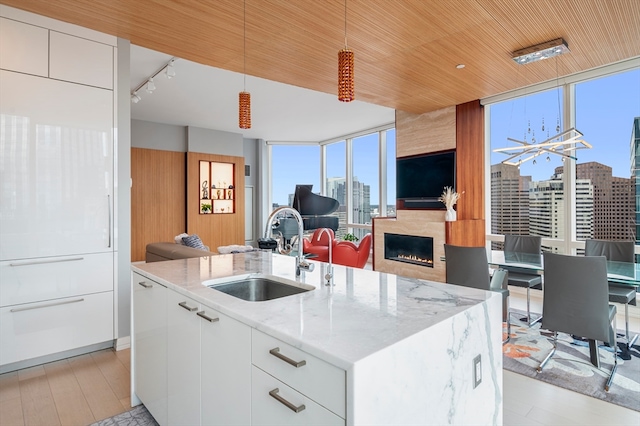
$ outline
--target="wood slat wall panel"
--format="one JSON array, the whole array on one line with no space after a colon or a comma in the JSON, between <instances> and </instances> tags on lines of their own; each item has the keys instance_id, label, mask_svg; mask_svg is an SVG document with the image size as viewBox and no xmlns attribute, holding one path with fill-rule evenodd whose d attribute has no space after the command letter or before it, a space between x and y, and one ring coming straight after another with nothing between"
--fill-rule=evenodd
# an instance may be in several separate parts
<instances>
[{"instance_id":1,"label":"wood slat wall panel","mask_svg":"<svg viewBox=\"0 0 640 426\"><path fill-rule=\"evenodd\" d=\"M557 78L555 60L530 64L520 69L511 59L512 51L561 37L568 41L571 53L557 58L560 76L640 56L640 2L635 0L491 0L448 1L433 0L350 0L347 12L347 45L355 51L356 99L418 114L468 102L534 83ZM161 0L115 0L104 2L89 0L0 0L5 4L128 39L134 44L200 63L243 73L243 2L235 0L204 2ZM332 94L336 94L337 52L344 44L344 2L340 0L248 0L246 6L246 74ZM467 65L463 71L454 69L459 62Z\"/></svg>"},{"instance_id":2,"label":"wood slat wall panel","mask_svg":"<svg viewBox=\"0 0 640 426\"><path fill-rule=\"evenodd\" d=\"M145 248L148 243L167 241L174 241L174 237L186 231L186 198L185 193L186 183L185 153L137 148L131 148L131 173L133 185L131 189L131 258L132 262L145 260Z\"/></svg>"},{"instance_id":3,"label":"wood slat wall panel","mask_svg":"<svg viewBox=\"0 0 640 426\"><path fill-rule=\"evenodd\" d=\"M245 215L244 199L245 195L244 157L208 154L189 152L187 156L187 189L186 193L187 219L187 233L192 234L197 234L205 244L209 246L211 251L217 252L217 247L236 244L244 245L245 241L244 231ZM234 173L235 212L231 214L200 214L200 194L199 161L205 161L225 163L231 163L235 165Z\"/></svg>"}]
</instances>

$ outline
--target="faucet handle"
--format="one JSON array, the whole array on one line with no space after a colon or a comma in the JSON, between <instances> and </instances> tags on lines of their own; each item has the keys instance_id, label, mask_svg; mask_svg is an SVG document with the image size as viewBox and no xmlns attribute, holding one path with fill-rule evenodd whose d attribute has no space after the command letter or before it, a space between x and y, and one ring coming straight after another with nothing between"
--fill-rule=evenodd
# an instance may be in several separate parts
<instances>
[{"instance_id":1,"label":"faucet handle","mask_svg":"<svg viewBox=\"0 0 640 426\"><path fill-rule=\"evenodd\" d=\"M298 267L302 270L308 271L311 272L314 270L314 266L316 266L312 263L310 263L305 260L303 260L299 262Z\"/></svg>"}]
</instances>

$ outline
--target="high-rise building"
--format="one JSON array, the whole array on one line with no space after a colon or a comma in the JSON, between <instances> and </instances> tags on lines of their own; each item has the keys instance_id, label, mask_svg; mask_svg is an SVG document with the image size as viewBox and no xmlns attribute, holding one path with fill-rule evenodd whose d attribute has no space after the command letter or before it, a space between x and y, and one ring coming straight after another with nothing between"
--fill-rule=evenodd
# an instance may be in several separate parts
<instances>
[{"instance_id":1,"label":"high-rise building","mask_svg":"<svg viewBox=\"0 0 640 426\"><path fill-rule=\"evenodd\" d=\"M500 163L491 166L491 230L492 234L529 235L529 188L531 181L531 176L520 176L519 167ZM494 249L501 249L501 243L494 243Z\"/></svg>"},{"instance_id":2,"label":"high-rise building","mask_svg":"<svg viewBox=\"0 0 640 426\"><path fill-rule=\"evenodd\" d=\"M632 178L613 177L612 168L606 165L596 162L589 162L576 165L576 179L589 179L593 186L593 239L623 240L635 239L635 197ZM561 165L555 169L556 173L562 173L563 169Z\"/></svg>"},{"instance_id":3,"label":"high-rise building","mask_svg":"<svg viewBox=\"0 0 640 426\"><path fill-rule=\"evenodd\" d=\"M353 190L351 206L352 210L352 218L353 222L362 224L371 223L370 186L358 181L357 177L354 177L352 186ZM339 217L339 229L336 233L336 237L341 238L346 232L347 215L346 208L346 182L345 178L339 177L327 178L327 196L334 198L339 202L340 208L333 214ZM353 234L360 238L369 230L363 229L354 229Z\"/></svg>"},{"instance_id":4,"label":"high-rise building","mask_svg":"<svg viewBox=\"0 0 640 426\"><path fill-rule=\"evenodd\" d=\"M633 185L635 221L635 236L636 245L640 243L640 174L638 170L640 166L640 117L636 117L633 122L630 146L631 156L631 177Z\"/></svg>"},{"instance_id":5,"label":"high-rise building","mask_svg":"<svg viewBox=\"0 0 640 426\"><path fill-rule=\"evenodd\" d=\"M546 238L565 239L564 196L564 187L561 173L556 173L550 180L532 182L529 193L530 207L529 211L530 221L530 235L536 235ZM578 241L593 238L593 186L589 179L576 179L576 233ZM550 247L543 248L550 251Z\"/></svg>"}]
</instances>

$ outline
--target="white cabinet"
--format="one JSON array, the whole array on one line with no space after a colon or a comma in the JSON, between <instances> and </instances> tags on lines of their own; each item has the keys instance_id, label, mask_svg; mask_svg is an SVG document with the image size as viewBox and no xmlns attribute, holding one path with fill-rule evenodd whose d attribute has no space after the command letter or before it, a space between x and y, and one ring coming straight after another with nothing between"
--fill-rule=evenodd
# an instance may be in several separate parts
<instances>
[{"instance_id":1,"label":"white cabinet","mask_svg":"<svg viewBox=\"0 0 640 426\"><path fill-rule=\"evenodd\" d=\"M114 50L112 46L50 30L50 77L56 79L109 89L113 89L113 62Z\"/></svg>"},{"instance_id":2,"label":"white cabinet","mask_svg":"<svg viewBox=\"0 0 640 426\"><path fill-rule=\"evenodd\" d=\"M113 291L100 293L4 307L0 308L0 366L37 357L103 342L113 339Z\"/></svg>"},{"instance_id":3,"label":"white cabinet","mask_svg":"<svg viewBox=\"0 0 640 426\"><path fill-rule=\"evenodd\" d=\"M0 263L0 276L1 280L0 301L0 307L83 295L113 290L113 253L99 253L72 256L64 256L35 259L4 261Z\"/></svg>"},{"instance_id":4,"label":"white cabinet","mask_svg":"<svg viewBox=\"0 0 640 426\"><path fill-rule=\"evenodd\" d=\"M319 404L328 409L340 417L346 418L346 372L322 360L270 336L254 329L252 333L252 364ZM272 397L271 404L278 404L276 400Z\"/></svg>"},{"instance_id":5,"label":"white cabinet","mask_svg":"<svg viewBox=\"0 0 640 426\"><path fill-rule=\"evenodd\" d=\"M252 370L251 410L252 418L251 426L302 426L300 425L311 426L346 425L344 420L306 396L254 366Z\"/></svg>"},{"instance_id":6,"label":"white cabinet","mask_svg":"<svg viewBox=\"0 0 640 426\"><path fill-rule=\"evenodd\" d=\"M132 282L133 302L133 339L135 348L133 352L134 374L134 384L136 394L159 424L164 425L168 424L167 417L168 410L167 405L167 318L166 311L168 290L162 285L134 273Z\"/></svg>"},{"instance_id":7,"label":"white cabinet","mask_svg":"<svg viewBox=\"0 0 640 426\"><path fill-rule=\"evenodd\" d=\"M200 304L174 291L168 291L167 303L168 337L167 341L168 361L168 425L182 424L189 425L200 425L200 325L201 321L196 314L200 309Z\"/></svg>"},{"instance_id":8,"label":"white cabinet","mask_svg":"<svg viewBox=\"0 0 640 426\"><path fill-rule=\"evenodd\" d=\"M201 319L201 417L202 425L236 426L245 426L250 424L251 420L251 332L249 327L229 317L206 307L197 313Z\"/></svg>"},{"instance_id":9,"label":"white cabinet","mask_svg":"<svg viewBox=\"0 0 640 426\"><path fill-rule=\"evenodd\" d=\"M0 68L23 73L37 75L45 77L48 76L48 43L49 31L44 28L4 18L0 18Z\"/></svg>"},{"instance_id":10,"label":"white cabinet","mask_svg":"<svg viewBox=\"0 0 640 426\"><path fill-rule=\"evenodd\" d=\"M21 259L113 251L113 92L111 91L2 70L0 74L0 114L2 118L0 135L3 152L0 158L0 180L3 186L0 192L0 260Z\"/></svg>"}]
</instances>

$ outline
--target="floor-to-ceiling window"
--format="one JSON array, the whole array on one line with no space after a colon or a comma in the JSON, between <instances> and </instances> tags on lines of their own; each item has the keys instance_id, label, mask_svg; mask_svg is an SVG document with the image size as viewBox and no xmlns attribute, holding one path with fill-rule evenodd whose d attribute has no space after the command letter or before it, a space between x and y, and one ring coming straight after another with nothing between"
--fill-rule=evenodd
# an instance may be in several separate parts
<instances>
[{"instance_id":1,"label":"floor-to-ceiling window","mask_svg":"<svg viewBox=\"0 0 640 426\"><path fill-rule=\"evenodd\" d=\"M372 219L378 216L395 216L396 190L395 180L396 152L395 130L392 125L383 127L316 144L297 145L293 144L269 144L270 172L270 197L272 204L269 210L282 205L291 205L292 199L296 184L312 184L314 193L334 198L339 201L339 209L332 214L339 218L339 227L336 232L337 238L341 239L348 233L354 234L358 239L372 230Z\"/></svg>"},{"instance_id":2,"label":"floor-to-ceiling window","mask_svg":"<svg viewBox=\"0 0 640 426\"><path fill-rule=\"evenodd\" d=\"M271 145L271 195L272 205L270 211L279 206L291 206L296 184L312 184L314 192L320 192L320 147L316 145Z\"/></svg>"},{"instance_id":3,"label":"floor-to-ceiling window","mask_svg":"<svg viewBox=\"0 0 640 426\"><path fill-rule=\"evenodd\" d=\"M544 249L560 252L581 252L582 241L590 238L613 239L635 239L636 188L634 167L636 154L633 132L640 114L640 71L636 60L573 76L516 91L512 96L502 95L482 101L487 109L490 144L490 228L488 237L494 247L501 248L499 235L509 234L542 235ZM518 155L509 149L523 145L519 141L530 144L544 142L563 132L568 132L564 139L575 137L575 150L557 149L562 155L540 151L533 158L529 152Z\"/></svg>"}]
</instances>

